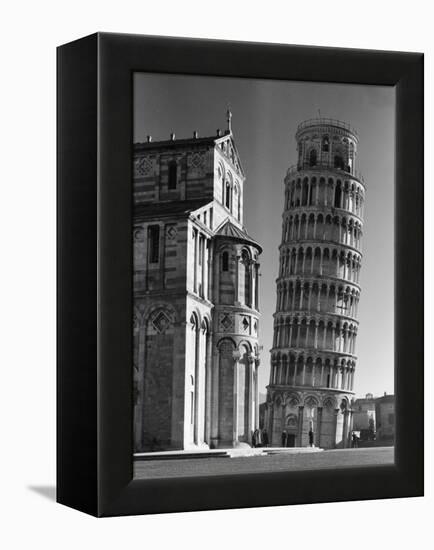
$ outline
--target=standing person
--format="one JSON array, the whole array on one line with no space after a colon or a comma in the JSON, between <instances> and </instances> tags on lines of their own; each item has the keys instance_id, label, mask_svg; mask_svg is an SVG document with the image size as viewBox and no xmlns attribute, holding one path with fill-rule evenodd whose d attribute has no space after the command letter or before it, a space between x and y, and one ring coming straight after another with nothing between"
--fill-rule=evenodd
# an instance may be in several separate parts
<instances>
[{"instance_id":1,"label":"standing person","mask_svg":"<svg viewBox=\"0 0 434 550\"><path fill-rule=\"evenodd\" d=\"M358 438L356 432L353 432L352 439L352 446L353 448L357 448L358 446Z\"/></svg>"},{"instance_id":2,"label":"standing person","mask_svg":"<svg viewBox=\"0 0 434 550\"><path fill-rule=\"evenodd\" d=\"M258 447L262 447L262 436L261 431L260 429L256 429L256 446Z\"/></svg>"},{"instance_id":3,"label":"standing person","mask_svg":"<svg viewBox=\"0 0 434 550\"><path fill-rule=\"evenodd\" d=\"M314 434L312 429L309 429L309 434L308 432L309 438L309 446L312 447L314 446Z\"/></svg>"},{"instance_id":4,"label":"standing person","mask_svg":"<svg viewBox=\"0 0 434 550\"><path fill-rule=\"evenodd\" d=\"M256 447L256 431L255 429L252 433L252 447Z\"/></svg>"},{"instance_id":5,"label":"standing person","mask_svg":"<svg viewBox=\"0 0 434 550\"><path fill-rule=\"evenodd\" d=\"M287 435L287 434L286 430L283 430L281 437L281 445L282 447L286 447Z\"/></svg>"},{"instance_id":6,"label":"standing person","mask_svg":"<svg viewBox=\"0 0 434 550\"><path fill-rule=\"evenodd\" d=\"M262 433L262 437L263 445L264 447L268 447L268 443L269 443L267 430L264 428Z\"/></svg>"}]
</instances>

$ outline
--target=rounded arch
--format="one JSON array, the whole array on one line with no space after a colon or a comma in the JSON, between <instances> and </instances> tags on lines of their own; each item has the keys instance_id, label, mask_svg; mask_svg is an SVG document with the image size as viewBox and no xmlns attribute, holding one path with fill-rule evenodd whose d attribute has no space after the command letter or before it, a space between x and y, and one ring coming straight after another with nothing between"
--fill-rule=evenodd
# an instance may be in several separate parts
<instances>
[{"instance_id":1,"label":"rounded arch","mask_svg":"<svg viewBox=\"0 0 434 550\"><path fill-rule=\"evenodd\" d=\"M304 398L303 402L304 406L310 408L314 408L319 406L319 401L316 395L312 394L307 394Z\"/></svg>"},{"instance_id":2,"label":"rounded arch","mask_svg":"<svg viewBox=\"0 0 434 550\"><path fill-rule=\"evenodd\" d=\"M237 348L240 352L244 349L246 353L251 353L253 350L252 343L245 339L243 339L238 342ZM278 355L280 355L280 352L278 352Z\"/></svg>"},{"instance_id":3,"label":"rounded arch","mask_svg":"<svg viewBox=\"0 0 434 550\"><path fill-rule=\"evenodd\" d=\"M201 323L200 316L200 312L196 309L194 309L191 313L189 321L191 325L197 329L198 329Z\"/></svg>"},{"instance_id":4,"label":"rounded arch","mask_svg":"<svg viewBox=\"0 0 434 550\"><path fill-rule=\"evenodd\" d=\"M337 408L336 399L332 396L328 396L326 397L325 397L322 404L323 408L331 410L333 410Z\"/></svg>"},{"instance_id":5,"label":"rounded arch","mask_svg":"<svg viewBox=\"0 0 434 550\"><path fill-rule=\"evenodd\" d=\"M285 405L294 407L299 405L300 403L300 399L299 395L293 392L289 392L286 397L285 401Z\"/></svg>"},{"instance_id":6,"label":"rounded arch","mask_svg":"<svg viewBox=\"0 0 434 550\"><path fill-rule=\"evenodd\" d=\"M237 347L235 342L232 338L228 337L221 337L216 344L216 348L220 351L223 347L226 348L231 348L233 352L234 351L235 351Z\"/></svg>"},{"instance_id":7,"label":"rounded arch","mask_svg":"<svg viewBox=\"0 0 434 550\"><path fill-rule=\"evenodd\" d=\"M202 319L201 326L201 327L204 332L204 333L209 334L211 331L211 322L208 316L206 315L204 315Z\"/></svg>"}]
</instances>

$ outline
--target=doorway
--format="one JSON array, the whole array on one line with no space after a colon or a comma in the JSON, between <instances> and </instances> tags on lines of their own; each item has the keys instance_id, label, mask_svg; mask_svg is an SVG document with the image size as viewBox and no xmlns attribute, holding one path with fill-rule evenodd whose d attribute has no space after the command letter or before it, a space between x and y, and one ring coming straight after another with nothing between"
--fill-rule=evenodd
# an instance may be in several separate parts
<instances>
[{"instance_id":1,"label":"doorway","mask_svg":"<svg viewBox=\"0 0 434 550\"><path fill-rule=\"evenodd\" d=\"M288 433L287 436L287 447L295 447L295 434L293 433Z\"/></svg>"}]
</instances>

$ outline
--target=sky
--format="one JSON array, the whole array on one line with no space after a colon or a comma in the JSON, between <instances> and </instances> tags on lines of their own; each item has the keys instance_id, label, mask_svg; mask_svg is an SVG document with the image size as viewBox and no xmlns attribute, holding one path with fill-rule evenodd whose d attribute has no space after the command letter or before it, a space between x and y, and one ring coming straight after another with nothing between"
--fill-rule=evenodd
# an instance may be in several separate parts
<instances>
[{"instance_id":1,"label":"sky","mask_svg":"<svg viewBox=\"0 0 434 550\"><path fill-rule=\"evenodd\" d=\"M191 137L196 129L200 137L215 135L217 128L226 129L226 109L231 108L233 134L247 178L244 189L244 224L249 234L264 247L261 257L260 304L261 316L260 329L261 361L259 382L261 393L265 393L269 378L274 313L276 301L276 281L278 269L284 192L284 179L287 168L297 162L295 134L299 122L318 116L337 119L348 123L357 131L359 138L357 168L365 177L366 195L362 248L363 255L360 279L361 293L358 318L360 323L357 340L356 353L358 357L354 389L358 398L372 392L375 396L394 393L394 195L395 91L393 87L216 77L136 73L134 80L134 141L145 141L147 135L152 135L153 141L166 140L173 131L179 139Z\"/></svg>"}]
</instances>

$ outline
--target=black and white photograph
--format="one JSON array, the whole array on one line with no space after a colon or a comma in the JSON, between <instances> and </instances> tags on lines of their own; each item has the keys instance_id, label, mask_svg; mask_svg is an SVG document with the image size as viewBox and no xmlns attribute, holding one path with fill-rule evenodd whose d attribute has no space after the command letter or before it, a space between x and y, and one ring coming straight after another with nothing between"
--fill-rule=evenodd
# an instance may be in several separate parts
<instances>
[{"instance_id":1,"label":"black and white photograph","mask_svg":"<svg viewBox=\"0 0 434 550\"><path fill-rule=\"evenodd\" d=\"M434 285L433 68L434 44L429 4L423 0L409 2L239 1L212 4L195 0L148 2L138 0L57 2L6 2L2 12L2 232L1 458L3 518L0 547L9 550L105 549L248 550L318 546L323 550L407 549L431 539L434 507L433 436Z\"/></svg>"},{"instance_id":2,"label":"black and white photograph","mask_svg":"<svg viewBox=\"0 0 434 550\"><path fill-rule=\"evenodd\" d=\"M134 76L133 143L133 306L134 476L140 479L375 466L394 463L395 411L394 368L394 238L395 92L394 87L197 76L135 72Z\"/></svg>"}]
</instances>

